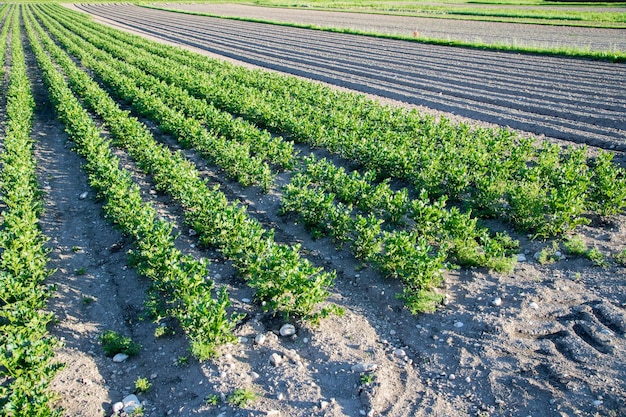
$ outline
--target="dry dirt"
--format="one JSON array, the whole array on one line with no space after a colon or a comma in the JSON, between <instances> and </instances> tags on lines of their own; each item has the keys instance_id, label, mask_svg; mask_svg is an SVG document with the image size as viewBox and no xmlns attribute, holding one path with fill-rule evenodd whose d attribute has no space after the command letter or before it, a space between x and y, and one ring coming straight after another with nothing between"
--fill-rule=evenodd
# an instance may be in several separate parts
<instances>
[{"instance_id":1,"label":"dry dirt","mask_svg":"<svg viewBox=\"0 0 626 417\"><path fill-rule=\"evenodd\" d=\"M67 416L111 415L111 405L131 393L137 377L148 377L153 388L138 397L145 402L145 416L321 416L336 417L370 415L395 417L428 416L626 416L626 270L611 261L608 268L599 268L586 259L573 258L542 266L532 256L551 242L533 241L516 234L527 260L520 262L513 273L499 276L481 269L460 270L446 274L447 304L434 313L411 316L394 297L400 287L368 268L362 269L346 251L337 250L329 239L312 240L301 226L277 215L280 197L278 188L266 195L221 179L218 171L189 151L185 151L207 178L220 184L228 196L247 205L251 214L277 231L277 239L289 243L301 242L311 260L339 274L330 300L346 309L346 315L322 321L316 328L296 322L297 336L286 338L275 335L283 321L265 316L231 266L214 252L198 249L181 222L181 208L153 190L149 179L138 173L122 151L118 152L125 166L133 171L146 196L181 232L178 243L186 252L212 259L211 276L229 289L236 310L246 312L249 319L236 330L242 342L226 348L218 359L203 364L188 358L187 343L181 332L158 340L153 334L157 325L142 317L147 282L127 265L126 251L129 247L123 236L105 221L80 169L81 159L75 155L51 109L40 76L27 49L37 104L34 133L40 181L44 188L46 205L41 227L50 238L51 267L58 270L49 280L59 287L49 306L59 320L51 331L66 342L57 357L68 364L54 382ZM592 225L579 229L587 244L607 254L623 250L626 239L626 216L593 221ZM106 329L118 330L144 345L139 354L120 364L104 356L96 337ZM260 398L241 409L220 401L215 407L204 400L214 395L225 398L239 388L252 388ZM354 365L375 364L372 381L366 385ZM280 367L269 364L273 352L285 358ZM170 138L161 135L147 121L159 139L177 148ZM268 336L262 345L253 343L259 333ZM278 179L278 186L289 180L285 174Z\"/></svg>"}]
</instances>

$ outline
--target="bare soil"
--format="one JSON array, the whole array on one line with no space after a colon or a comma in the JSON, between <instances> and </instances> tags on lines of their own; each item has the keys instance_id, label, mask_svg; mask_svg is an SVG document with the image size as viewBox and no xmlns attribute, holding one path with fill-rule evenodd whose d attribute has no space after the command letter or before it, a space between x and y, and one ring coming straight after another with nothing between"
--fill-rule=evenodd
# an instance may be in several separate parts
<instances>
[{"instance_id":1,"label":"bare soil","mask_svg":"<svg viewBox=\"0 0 626 417\"><path fill-rule=\"evenodd\" d=\"M603 269L582 258L567 258L550 265L540 265L532 255L552 242L533 241L515 234L527 259L520 262L512 274L499 275L478 268L447 273L444 290L449 302L435 313L412 316L394 296L401 288L369 268L362 268L347 251L337 249L328 239L312 240L302 226L277 215L280 199L278 187L267 194L223 180L215 167L206 164L191 151L184 152L212 183L219 183L230 198L239 200L265 225L276 229L279 241L301 244L310 260L339 274L330 300L346 309L346 315L325 320L315 327L294 322L298 334L287 338L276 335L284 321L266 316L251 300L253 296L230 265L212 251L197 248L195 238L182 226L180 207L154 191L149 177L142 176L122 151L117 151L124 165L133 172L145 195L181 232L177 244L188 253L212 259L211 272L217 283L228 287L236 310L247 313L249 318L236 331L242 342L225 348L219 358L202 364L188 357L186 340L180 331L163 339L153 336L157 326L142 316L147 284L127 263L128 241L104 219L80 169L81 159L75 154L49 104L42 80L27 48L37 105L34 133L40 180L45 192L46 210L41 229L50 237L51 267L58 270L49 280L59 287L49 306L59 321L51 331L66 342L58 352L58 360L68 363L53 384L67 417L111 415L113 404L132 392L137 377L149 378L153 388L139 396L147 416L320 416L337 417L366 415L398 417L429 416L626 416L626 269L612 261ZM624 249L626 240L626 215L596 220L578 231L589 247L596 247L607 255ZM96 339L107 328L118 331L143 344L139 354L120 364L106 357ZM217 406L205 404L212 395L224 399L239 388L251 388L260 398L241 408L219 401ZM176 144L147 121L157 138L176 149ZM354 365L376 365L372 373L361 373ZM285 359L278 367L269 362L273 352ZM260 333L267 337L263 345L253 342ZM285 174L276 181L279 186L289 180ZM371 382L362 376L372 374Z\"/></svg>"}]
</instances>

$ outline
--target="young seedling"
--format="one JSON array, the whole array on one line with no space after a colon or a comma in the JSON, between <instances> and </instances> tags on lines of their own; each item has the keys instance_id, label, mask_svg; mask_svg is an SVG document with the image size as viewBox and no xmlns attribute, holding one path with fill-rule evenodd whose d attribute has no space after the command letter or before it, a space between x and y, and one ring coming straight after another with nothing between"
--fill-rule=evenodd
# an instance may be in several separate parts
<instances>
[{"instance_id":1,"label":"young seedling","mask_svg":"<svg viewBox=\"0 0 626 417\"><path fill-rule=\"evenodd\" d=\"M241 408L245 407L248 403L253 401L258 398L258 394L253 391L252 389L248 388L242 389L244 388L239 388L227 397L227 402L232 405Z\"/></svg>"},{"instance_id":2,"label":"young seedling","mask_svg":"<svg viewBox=\"0 0 626 417\"><path fill-rule=\"evenodd\" d=\"M140 344L132 341L129 337L123 336L116 332L108 329L107 331L103 332L99 339L104 351L107 356L112 357L119 353L123 353L132 356L137 354L141 348Z\"/></svg>"},{"instance_id":3,"label":"young seedling","mask_svg":"<svg viewBox=\"0 0 626 417\"><path fill-rule=\"evenodd\" d=\"M586 244L580 235L575 235L565 239L564 244L565 252L568 254L576 256L584 256L587 252L587 246Z\"/></svg>"},{"instance_id":4,"label":"young seedling","mask_svg":"<svg viewBox=\"0 0 626 417\"><path fill-rule=\"evenodd\" d=\"M143 377L139 377L135 382L135 391L133 391L137 394L140 393L144 393L148 391L149 391L152 386L152 382L151 384L148 379Z\"/></svg>"}]
</instances>

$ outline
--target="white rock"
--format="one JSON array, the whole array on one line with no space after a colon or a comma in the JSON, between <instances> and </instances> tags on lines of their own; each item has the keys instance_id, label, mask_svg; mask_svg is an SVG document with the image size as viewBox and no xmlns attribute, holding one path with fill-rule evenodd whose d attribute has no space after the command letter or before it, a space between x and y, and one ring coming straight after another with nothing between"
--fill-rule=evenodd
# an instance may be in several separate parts
<instances>
[{"instance_id":1,"label":"white rock","mask_svg":"<svg viewBox=\"0 0 626 417\"><path fill-rule=\"evenodd\" d=\"M195 229L191 229L191 227L188 231L188 235L191 236L195 236L197 235L197 231Z\"/></svg>"},{"instance_id":2,"label":"white rock","mask_svg":"<svg viewBox=\"0 0 626 417\"><path fill-rule=\"evenodd\" d=\"M112 360L116 363L120 363L125 361L127 360L129 356L127 354L121 353L119 353L115 355Z\"/></svg>"},{"instance_id":3,"label":"white rock","mask_svg":"<svg viewBox=\"0 0 626 417\"><path fill-rule=\"evenodd\" d=\"M406 356L406 352L402 349L398 348L399 349L395 349L394 352L393 352L396 357L402 357Z\"/></svg>"},{"instance_id":4,"label":"white rock","mask_svg":"<svg viewBox=\"0 0 626 417\"><path fill-rule=\"evenodd\" d=\"M279 417L281 416L281 412L278 410L269 410L266 415L269 417Z\"/></svg>"},{"instance_id":5,"label":"white rock","mask_svg":"<svg viewBox=\"0 0 626 417\"><path fill-rule=\"evenodd\" d=\"M520 262L526 262L527 260L526 256L524 255L526 254L517 254L517 261Z\"/></svg>"},{"instance_id":6,"label":"white rock","mask_svg":"<svg viewBox=\"0 0 626 417\"><path fill-rule=\"evenodd\" d=\"M241 302L247 304L251 303L251 299L247 298L242 298Z\"/></svg>"},{"instance_id":7,"label":"white rock","mask_svg":"<svg viewBox=\"0 0 626 417\"><path fill-rule=\"evenodd\" d=\"M539 308L538 304L534 301L529 304L529 306L530 308L535 309L535 310Z\"/></svg>"},{"instance_id":8,"label":"white rock","mask_svg":"<svg viewBox=\"0 0 626 417\"><path fill-rule=\"evenodd\" d=\"M329 405L330 403L327 401L324 400L320 401L320 408L321 410L325 410Z\"/></svg>"},{"instance_id":9,"label":"white rock","mask_svg":"<svg viewBox=\"0 0 626 417\"><path fill-rule=\"evenodd\" d=\"M296 334L296 329L294 328L296 327L291 324L287 323L281 327L279 332L281 336L286 337Z\"/></svg>"},{"instance_id":10,"label":"white rock","mask_svg":"<svg viewBox=\"0 0 626 417\"><path fill-rule=\"evenodd\" d=\"M124 407L124 403L122 402L117 402L113 404L112 409L114 414L118 413L122 411Z\"/></svg>"},{"instance_id":11,"label":"white rock","mask_svg":"<svg viewBox=\"0 0 626 417\"><path fill-rule=\"evenodd\" d=\"M464 323L459 321L458 321L454 323L454 327L459 328L463 327L464 325Z\"/></svg>"},{"instance_id":12,"label":"white rock","mask_svg":"<svg viewBox=\"0 0 626 417\"><path fill-rule=\"evenodd\" d=\"M124 406L123 411L126 413L131 413L135 411L137 409L141 407L141 404L138 399L135 395L131 394L123 399L123 402L122 400Z\"/></svg>"},{"instance_id":13,"label":"white rock","mask_svg":"<svg viewBox=\"0 0 626 417\"><path fill-rule=\"evenodd\" d=\"M455 380L456 378L455 374L450 374L448 377L449 380Z\"/></svg>"},{"instance_id":14,"label":"white rock","mask_svg":"<svg viewBox=\"0 0 626 417\"><path fill-rule=\"evenodd\" d=\"M358 373L369 372L373 371L377 369L377 365L373 363L360 363L351 367L351 370Z\"/></svg>"},{"instance_id":15,"label":"white rock","mask_svg":"<svg viewBox=\"0 0 626 417\"><path fill-rule=\"evenodd\" d=\"M247 337L241 336L239 338L239 342L243 344L248 343L248 341L249 341Z\"/></svg>"},{"instance_id":16,"label":"white rock","mask_svg":"<svg viewBox=\"0 0 626 417\"><path fill-rule=\"evenodd\" d=\"M603 403L603 401L601 400L594 400L593 403L593 405L597 407L598 406L602 405Z\"/></svg>"},{"instance_id":17,"label":"white rock","mask_svg":"<svg viewBox=\"0 0 626 417\"><path fill-rule=\"evenodd\" d=\"M496 306L500 306L502 305L502 301L501 297L497 297L492 300L492 305Z\"/></svg>"},{"instance_id":18,"label":"white rock","mask_svg":"<svg viewBox=\"0 0 626 417\"><path fill-rule=\"evenodd\" d=\"M88 192L84 192L79 195L79 199L86 199L88 195Z\"/></svg>"},{"instance_id":19,"label":"white rock","mask_svg":"<svg viewBox=\"0 0 626 417\"><path fill-rule=\"evenodd\" d=\"M270 357L270 359L269 360L271 364L275 366L279 366L283 361L283 360L282 356L276 353L273 353Z\"/></svg>"},{"instance_id":20,"label":"white rock","mask_svg":"<svg viewBox=\"0 0 626 417\"><path fill-rule=\"evenodd\" d=\"M254 340L256 345L261 345L266 341L266 337L265 334L261 334L263 333L256 335L256 336Z\"/></svg>"}]
</instances>

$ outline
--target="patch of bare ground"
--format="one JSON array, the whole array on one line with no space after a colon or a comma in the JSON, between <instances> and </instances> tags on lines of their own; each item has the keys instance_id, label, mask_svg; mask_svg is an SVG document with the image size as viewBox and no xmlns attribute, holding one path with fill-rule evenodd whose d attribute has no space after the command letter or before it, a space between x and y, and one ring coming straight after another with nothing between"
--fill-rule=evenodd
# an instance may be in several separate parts
<instances>
[{"instance_id":1,"label":"patch of bare ground","mask_svg":"<svg viewBox=\"0 0 626 417\"><path fill-rule=\"evenodd\" d=\"M296 335L282 338L277 332L286 321L265 315L234 269L214 251L201 249L182 223L180 209L169 198L153 191L150 178L141 174L121 149L117 151L125 167L132 171L146 198L182 232L177 243L185 252L211 259L211 275L221 285L228 285L234 308L249 315L236 331L241 343L226 347L218 359L200 364L188 356L186 340L181 333L156 339L156 325L142 315L148 284L127 265L128 242L105 220L80 168L82 160L75 154L51 108L41 78L27 49L37 106L34 133L40 180L45 194L45 213L41 227L49 238L51 268L58 270L49 280L59 288L49 305L59 322L50 330L66 343L58 352L58 360L68 364L55 380L54 389L59 392L66 416L111 415L111 405L133 391L136 378L146 377L153 387L140 395L146 416L322 416L337 417L365 415L398 417L421 416L589 416L626 414L622 399L626 397L626 270L611 260L605 269L584 258L567 257L545 266L536 261L533 254L552 244L519 236L523 258L511 274L494 274L478 268L446 273L447 304L433 314L410 315L395 296L400 289L396 283L357 262L347 250L336 247L329 239L312 240L303 226L277 214L280 203L279 186L289 181L289 174L279 176L276 187L267 194L224 180L220 172L190 151L184 151L208 180L219 184L229 198L247 206L250 214L276 230L277 241L302 244L304 254L317 264L339 274L330 300L346 309L345 316L325 319L317 327L295 322ZM618 216L578 229L586 244L608 254L622 250L626 241L626 216ZM105 356L96 338L106 329L116 330L143 344L139 355L117 364ZM241 408L228 404L228 397L241 387L257 392L258 398ZM146 121L158 140L177 150L175 142Z\"/></svg>"}]
</instances>

